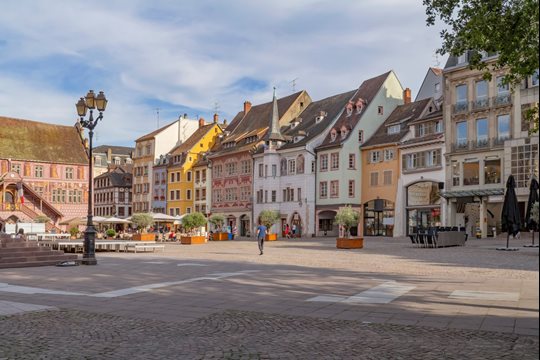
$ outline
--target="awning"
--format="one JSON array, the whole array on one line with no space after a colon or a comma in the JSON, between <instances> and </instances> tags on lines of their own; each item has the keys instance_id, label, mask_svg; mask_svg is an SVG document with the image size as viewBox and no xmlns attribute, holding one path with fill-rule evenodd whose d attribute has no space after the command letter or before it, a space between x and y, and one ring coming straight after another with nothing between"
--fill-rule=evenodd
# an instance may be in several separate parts
<instances>
[{"instance_id":1,"label":"awning","mask_svg":"<svg viewBox=\"0 0 540 360\"><path fill-rule=\"evenodd\" d=\"M475 197L483 197L497 195L504 195L504 188L498 189L482 189L472 190L450 191L444 191L439 194L446 199L452 198Z\"/></svg>"}]
</instances>

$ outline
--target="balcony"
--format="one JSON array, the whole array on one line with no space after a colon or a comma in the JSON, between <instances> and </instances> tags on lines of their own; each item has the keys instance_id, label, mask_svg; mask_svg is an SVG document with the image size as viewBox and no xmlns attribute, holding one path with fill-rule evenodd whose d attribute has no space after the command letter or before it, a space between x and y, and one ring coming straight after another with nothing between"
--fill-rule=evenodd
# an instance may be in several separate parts
<instances>
[{"instance_id":1,"label":"balcony","mask_svg":"<svg viewBox=\"0 0 540 360\"><path fill-rule=\"evenodd\" d=\"M492 98L492 101L493 107L499 107L511 105L512 102L511 95L510 93L506 94L500 94L497 96Z\"/></svg>"},{"instance_id":2,"label":"balcony","mask_svg":"<svg viewBox=\"0 0 540 360\"><path fill-rule=\"evenodd\" d=\"M489 148L490 146L490 139L486 138L482 138L484 139L479 139L472 141L472 145L474 149L478 149Z\"/></svg>"},{"instance_id":3,"label":"balcony","mask_svg":"<svg viewBox=\"0 0 540 360\"><path fill-rule=\"evenodd\" d=\"M471 102L472 107L472 111L478 111L483 110L489 108L490 105L489 98L485 97L487 98L483 98L477 99Z\"/></svg>"},{"instance_id":4,"label":"balcony","mask_svg":"<svg viewBox=\"0 0 540 360\"><path fill-rule=\"evenodd\" d=\"M468 151L469 149L470 142L468 141L458 141L456 142L451 144L451 151L453 152L457 152Z\"/></svg>"},{"instance_id":5,"label":"balcony","mask_svg":"<svg viewBox=\"0 0 540 360\"><path fill-rule=\"evenodd\" d=\"M505 141L509 139L511 137L507 136L502 136L492 139L493 140L493 144L492 147L504 147L504 145Z\"/></svg>"},{"instance_id":6,"label":"balcony","mask_svg":"<svg viewBox=\"0 0 540 360\"><path fill-rule=\"evenodd\" d=\"M463 114L468 112L469 110L468 102L464 101L465 102L460 102L453 105L452 106L453 111L451 112L455 115L456 114Z\"/></svg>"}]
</instances>

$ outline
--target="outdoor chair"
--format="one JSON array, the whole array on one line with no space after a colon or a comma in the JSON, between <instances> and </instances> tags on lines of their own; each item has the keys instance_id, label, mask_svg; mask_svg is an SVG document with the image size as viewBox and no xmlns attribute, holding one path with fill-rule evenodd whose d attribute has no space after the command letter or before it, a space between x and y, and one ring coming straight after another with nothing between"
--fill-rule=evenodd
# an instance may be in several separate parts
<instances>
[{"instance_id":1,"label":"outdoor chair","mask_svg":"<svg viewBox=\"0 0 540 360\"><path fill-rule=\"evenodd\" d=\"M409 235L409 236L413 245L417 247L418 245L416 237L416 234L413 234Z\"/></svg>"}]
</instances>

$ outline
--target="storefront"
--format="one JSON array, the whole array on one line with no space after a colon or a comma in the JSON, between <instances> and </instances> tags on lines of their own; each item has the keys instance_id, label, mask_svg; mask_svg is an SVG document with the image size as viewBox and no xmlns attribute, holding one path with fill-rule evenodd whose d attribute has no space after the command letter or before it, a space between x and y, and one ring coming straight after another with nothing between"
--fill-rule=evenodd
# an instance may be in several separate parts
<instances>
[{"instance_id":1,"label":"storefront","mask_svg":"<svg viewBox=\"0 0 540 360\"><path fill-rule=\"evenodd\" d=\"M416 233L418 228L425 229L436 226L441 226L441 196L439 192L439 185L437 182L427 181L423 181L408 185L406 193L406 207L407 229L407 235Z\"/></svg>"},{"instance_id":2,"label":"storefront","mask_svg":"<svg viewBox=\"0 0 540 360\"><path fill-rule=\"evenodd\" d=\"M382 199L376 199L367 202L364 206L364 236L386 236L393 237L394 227L394 202Z\"/></svg>"}]
</instances>

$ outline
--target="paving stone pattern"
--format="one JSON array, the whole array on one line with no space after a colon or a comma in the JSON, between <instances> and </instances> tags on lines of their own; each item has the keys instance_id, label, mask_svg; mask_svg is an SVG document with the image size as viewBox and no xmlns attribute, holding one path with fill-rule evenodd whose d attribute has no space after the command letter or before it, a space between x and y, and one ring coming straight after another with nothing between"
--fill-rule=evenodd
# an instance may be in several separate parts
<instances>
[{"instance_id":1,"label":"paving stone pattern","mask_svg":"<svg viewBox=\"0 0 540 360\"><path fill-rule=\"evenodd\" d=\"M426 327L368 323L357 321L314 318L229 310L215 313L188 323L179 323L147 320L73 310L51 310L0 317L0 359L438 359L539 359L539 337L504 333L451 329L439 329Z\"/></svg>"}]
</instances>

